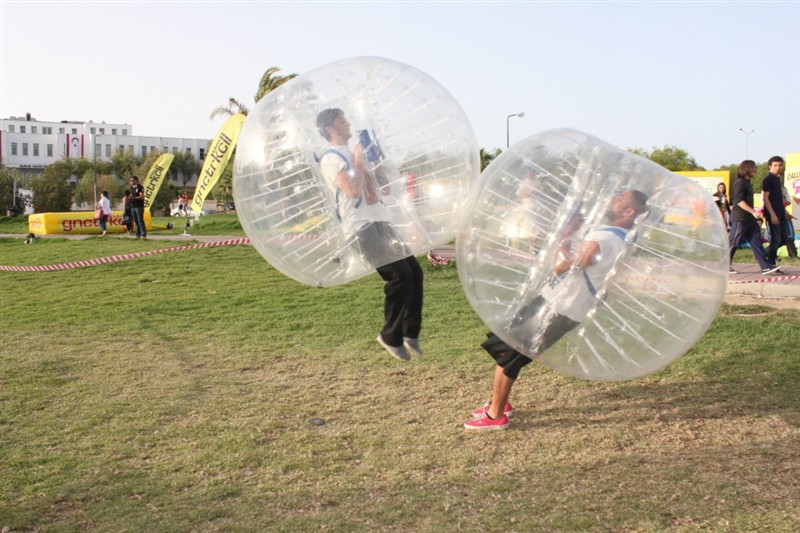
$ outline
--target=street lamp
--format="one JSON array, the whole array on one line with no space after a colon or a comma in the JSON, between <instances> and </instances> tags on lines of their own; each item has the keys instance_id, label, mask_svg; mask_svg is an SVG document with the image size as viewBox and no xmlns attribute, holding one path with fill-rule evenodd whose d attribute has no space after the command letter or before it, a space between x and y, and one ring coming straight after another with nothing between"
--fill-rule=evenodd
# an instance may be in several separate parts
<instances>
[{"instance_id":1,"label":"street lamp","mask_svg":"<svg viewBox=\"0 0 800 533\"><path fill-rule=\"evenodd\" d=\"M511 117L515 117L523 118L525 115L524 111L508 115L506 120L507 124L507 149L509 146L509 121Z\"/></svg>"},{"instance_id":2,"label":"street lamp","mask_svg":"<svg viewBox=\"0 0 800 533\"><path fill-rule=\"evenodd\" d=\"M739 132L740 131L745 135L746 145L746 159L750 160L749 159L749 150L748 135L756 131L754 129L752 130L746 131L742 128L739 128Z\"/></svg>"},{"instance_id":3,"label":"street lamp","mask_svg":"<svg viewBox=\"0 0 800 533\"><path fill-rule=\"evenodd\" d=\"M97 204L97 150L98 148L97 139L103 135L99 134L95 134L93 144L93 156L94 162L93 160L94 182L94 199L95 207Z\"/></svg>"}]
</instances>

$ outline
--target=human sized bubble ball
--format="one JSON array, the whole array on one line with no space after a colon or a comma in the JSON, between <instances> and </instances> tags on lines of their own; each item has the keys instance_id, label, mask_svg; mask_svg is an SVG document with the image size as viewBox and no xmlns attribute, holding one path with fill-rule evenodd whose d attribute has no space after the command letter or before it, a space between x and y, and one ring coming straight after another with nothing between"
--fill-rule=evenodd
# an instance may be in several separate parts
<instances>
[{"instance_id":1,"label":"human sized bubble ball","mask_svg":"<svg viewBox=\"0 0 800 533\"><path fill-rule=\"evenodd\" d=\"M378 57L359 57L334 62L298 76L266 95L248 115L239 138L233 176L233 192L239 219L252 244L267 261L284 274L300 282L321 287L340 285L374 272L376 268L412 255L419 255L454 238L460 212L480 169L476 137L462 108L437 81L409 65Z\"/></svg>"},{"instance_id":2,"label":"human sized bubble ball","mask_svg":"<svg viewBox=\"0 0 800 533\"><path fill-rule=\"evenodd\" d=\"M555 370L573 377L604 381L630 380L663 368L688 351L707 330L718 311L726 290L728 271L728 243L724 222L710 194L695 182L580 131L558 128L531 136L502 153L481 174L466 205L456 239L458 272L469 302L491 330L513 348Z\"/></svg>"}]
</instances>

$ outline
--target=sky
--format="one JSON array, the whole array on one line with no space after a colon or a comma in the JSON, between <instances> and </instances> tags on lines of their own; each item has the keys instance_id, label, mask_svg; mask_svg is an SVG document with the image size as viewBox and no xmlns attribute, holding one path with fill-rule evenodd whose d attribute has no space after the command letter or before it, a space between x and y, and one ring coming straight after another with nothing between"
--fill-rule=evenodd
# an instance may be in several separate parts
<instances>
[{"instance_id":1,"label":"sky","mask_svg":"<svg viewBox=\"0 0 800 533\"><path fill-rule=\"evenodd\" d=\"M212 111L233 97L253 107L258 80L269 67L279 67L282 74L307 72L336 61L359 56L379 56L413 66L443 85L463 107L482 149L505 148L507 128L511 144L547 129L569 127L584 131L620 148L681 148L708 170L750 158L761 164L773 155L800 151L800 0L744 2L522 2L441 2L167 1L0 1L0 115L4 118L28 114L41 121L74 120L131 124L134 135L212 139L225 117L209 118ZM506 118L522 111L526 116Z\"/></svg>"}]
</instances>

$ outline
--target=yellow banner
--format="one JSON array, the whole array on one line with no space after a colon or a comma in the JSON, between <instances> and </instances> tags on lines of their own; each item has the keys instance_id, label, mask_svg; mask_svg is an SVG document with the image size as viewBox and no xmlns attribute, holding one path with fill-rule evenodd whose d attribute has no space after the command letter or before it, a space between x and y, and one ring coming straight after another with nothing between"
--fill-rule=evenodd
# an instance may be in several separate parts
<instances>
[{"instance_id":1,"label":"yellow banner","mask_svg":"<svg viewBox=\"0 0 800 533\"><path fill-rule=\"evenodd\" d=\"M102 231L98 221L94 219L95 211L84 211L82 212L58 212L33 214L29 216L29 232L37 235L60 234L81 234L90 235L95 234L100 235ZM124 233L124 227L121 222L123 211L113 211L107 222L107 232L112 233ZM151 215L149 210L144 210L144 217L145 225L148 231L152 230L151 223Z\"/></svg>"},{"instance_id":2,"label":"yellow banner","mask_svg":"<svg viewBox=\"0 0 800 533\"><path fill-rule=\"evenodd\" d=\"M237 143L239 134L246 118L242 113L231 116L223 125L211 145L198 179L198 183L191 204L191 208L194 212L196 217L200 216L203 206L208 195L216 184L225 168Z\"/></svg>"},{"instance_id":3,"label":"yellow banner","mask_svg":"<svg viewBox=\"0 0 800 533\"><path fill-rule=\"evenodd\" d=\"M143 183L145 198L144 203L145 211L149 211L149 208L156 196L170 165L174 158L174 154L164 153L159 156L148 172Z\"/></svg>"},{"instance_id":4,"label":"yellow banner","mask_svg":"<svg viewBox=\"0 0 800 533\"><path fill-rule=\"evenodd\" d=\"M784 184L792 200L788 209L795 217L800 218L800 152L786 153L784 180ZM799 230L797 221L795 222L795 230Z\"/></svg>"}]
</instances>

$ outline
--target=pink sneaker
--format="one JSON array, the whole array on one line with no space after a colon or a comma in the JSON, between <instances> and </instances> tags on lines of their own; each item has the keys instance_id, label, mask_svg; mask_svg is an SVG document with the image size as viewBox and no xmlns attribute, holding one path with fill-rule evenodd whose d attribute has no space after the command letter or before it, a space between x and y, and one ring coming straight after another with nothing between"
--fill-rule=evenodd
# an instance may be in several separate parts
<instances>
[{"instance_id":1,"label":"pink sneaker","mask_svg":"<svg viewBox=\"0 0 800 533\"><path fill-rule=\"evenodd\" d=\"M465 428L469 430L504 430L508 428L509 423L507 415L504 415L496 419L491 419L486 416L468 421L464 425Z\"/></svg>"},{"instance_id":2,"label":"pink sneaker","mask_svg":"<svg viewBox=\"0 0 800 533\"><path fill-rule=\"evenodd\" d=\"M472 414L474 419L483 418L488 411L491 404L491 399L482 406L474 410ZM512 416L513 410L511 404L507 402L504 409L504 415L508 417Z\"/></svg>"}]
</instances>

